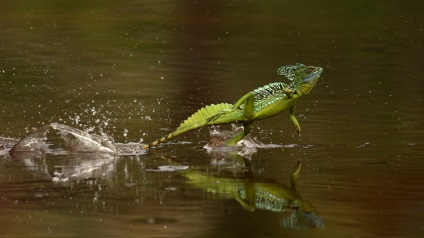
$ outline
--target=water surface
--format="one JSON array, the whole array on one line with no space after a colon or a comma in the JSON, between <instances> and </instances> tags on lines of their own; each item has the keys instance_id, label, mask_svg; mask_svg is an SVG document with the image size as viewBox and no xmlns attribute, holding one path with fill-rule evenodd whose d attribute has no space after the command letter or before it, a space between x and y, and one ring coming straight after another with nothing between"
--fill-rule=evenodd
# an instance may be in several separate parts
<instances>
[{"instance_id":1,"label":"water surface","mask_svg":"<svg viewBox=\"0 0 424 238\"><path fill-rule=\"evenodd\" d=\"M0 10L0 104L0 236L17 237L101 237L121 236L134 237L264 237L290 236L297 237L421 237L424 233L423 148L423 48L422 1L364 1L344 2L276 1L271 3L258 1L215 1L211 2L179 1L128 1L119 2L87 1L60 2L54 1L4 1ZM10 155L7 151L15 142L41 126L55 122L92 133L112 137L118 144L148 142L172 131L184 119L201 107L211 103L234 102L246 92L270 82L287 81L276 74L277 67L297 63L324 67L322 76L313 90L299 101L296 114L302 129L301 137L296 135L286 113L255 124L251 136L272 148L258 148L243 155L251 164L236 159L233 152L212 153L202 148L211 138L207 129L189 133L147 153L108 154L98 153L47 153ZM284 227L280 221L288 214L266 210L247 211L233 196L208 190L207 183L196 185L179 170L160 171L176 164L214 178L230 179L232 185L245 178L290 188L290 176L298 159L303 162L296 191L316 208L324 226L317 227Z\"/></svg>"}]
</instances>

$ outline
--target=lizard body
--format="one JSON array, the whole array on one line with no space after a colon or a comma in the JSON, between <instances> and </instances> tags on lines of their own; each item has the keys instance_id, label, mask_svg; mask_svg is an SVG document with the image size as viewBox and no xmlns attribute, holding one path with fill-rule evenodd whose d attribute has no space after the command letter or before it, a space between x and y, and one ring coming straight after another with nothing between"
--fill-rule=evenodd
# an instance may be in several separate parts
<instances>
[{"instance_id":1,"label":"lizard body","mask_svg":"<svg viewBox=\"0 0 424 238\"><path fill-rule=\"evenodd\" d=\"M294 114L296 104L300 97L308 93L314 86L323 70L322 68L300 64L286 66L280 67L277 71L277 73L286 77L293 82L286 84L281 82L271 83L247 93L238 100L235 104L223 103L210 105L200 109L186 120L173 132L143 147L149 148L184 133L207 125L211 125L231 123L243 123L244 130L225 143L230 146L235 144L245 136L250 133L253 122L274 116L282 111L286 109L290 109L289 116L297 132L300 133L300 126Z\"/></svg>"}]
</instances>

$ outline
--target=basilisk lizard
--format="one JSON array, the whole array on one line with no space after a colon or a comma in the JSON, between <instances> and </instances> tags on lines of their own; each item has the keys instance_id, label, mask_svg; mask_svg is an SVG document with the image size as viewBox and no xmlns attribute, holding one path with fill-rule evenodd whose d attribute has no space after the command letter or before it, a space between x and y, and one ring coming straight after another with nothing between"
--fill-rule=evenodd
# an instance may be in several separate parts
<instances>
[{"instance_id":1,"label":"basilisk lizard","mask_svg":"<svg viewBox=\"0 0 424 238\"><path fill-rule=\"evenodd\" d=\"M149 148L186 132L208 125L212 125L230 123L243 123L244 130L225 143L229 146L234 145L250 133L253 122L259 120L271 117L281 112L286 109L289 109L289 116L297 132L300 133L300 126L294 114L297 101L305 94L309 93L316 83L323 70L321 67L307 66L300 64L286 66L280 67L277 71L278 74L287 77L291 82L289 85L281 82L271 83L247 93L238 100L234 105L227 103L214 104L201 108L195 113L183 122L180 125L175 131L149 144L143 145L144 148Z\"/></svg>"}]
</instances>

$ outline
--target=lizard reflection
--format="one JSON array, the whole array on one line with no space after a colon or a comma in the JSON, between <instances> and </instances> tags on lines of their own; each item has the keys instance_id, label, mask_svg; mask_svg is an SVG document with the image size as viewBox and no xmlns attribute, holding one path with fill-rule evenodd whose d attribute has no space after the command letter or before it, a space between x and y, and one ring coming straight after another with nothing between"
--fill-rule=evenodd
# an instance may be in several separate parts
<instances>
[{"instance_id":1,"label":"lizard reflection","mask_svg":"<svg viewBox=\"0 0 424 238\"><path fill-rule=\"evenodd\" d=\"M301 229L309 227L324 227L323 222L316 209L313 205L303 199L297 189L297 182L302 163L298 160L293 172L290 176L290 186L278 183L275 181L255 178L250 171L246 172L242 177L226 177L206 172L197 171L192 169L179 171L188 179L187 183L195 187L203 189L210 193L217 194L222 197L234 198L244 209L249 211L262 210L266 210L274 212L281 212L283 216L280 221L282 227L292 229ZM242 158L238 155L234 155L239 162ZM249 163L248 159L243 161Z\"/></svg>"}]
</instances>

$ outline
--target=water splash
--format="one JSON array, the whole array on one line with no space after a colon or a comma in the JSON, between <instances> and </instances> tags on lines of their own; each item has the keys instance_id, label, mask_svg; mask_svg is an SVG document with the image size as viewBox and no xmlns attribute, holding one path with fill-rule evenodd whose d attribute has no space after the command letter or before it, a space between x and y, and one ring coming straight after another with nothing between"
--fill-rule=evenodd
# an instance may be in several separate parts
<instances>
[{"instance_id":1,"label":"water splash","mask_svg":"<svg viewBox=\"0 0 424 238\"><path fill-rule=\"evenodd\" d=\"M287 144L282 145L278 144L266 144L261 142L256 138L249 135L245 136L242 140L238 141L236 145L232 146L227 146L225 142L229 140L239 133L243 131L243 126L239 126L232 124L231 130L221 130L220 126L211 126L209 130L210 134L210 140L208 144L202 147L208 151L238 151L240 155L247 154L247 157L257 151L257 149L262 149L285 148L296 148L294 147L309 148L315 146L313 145Z\"/></svg>"},{"instance_id":2,"label":"water splash","mask_svg":"<svg viewBox=\"0 0 424 238\"><path fill-rule=\"evenodd\" d=\"M115 153L118 151L114 142L112 138L104 136L94 135L96 134L90 134L81 130L57 123L50 123L51 128L58 130L61 136L65 143L65 146L68 150L80 152L98 152Z\"/></svg>"},{"instance_id":3,"label":"water splash","mask_svg":"<svg viewBox=\"0 0 424 238\"><path fill-rule=\"evenodd\" d=\"M63 154L67 152L99 153L120 154L143 154L145 151L140 143L131 143L123 144L115 143L113 139L106 135L99 135L93 134L65 125L57 123L50 123L49 125L43 126L20 141L11 149L11 153L20 152L29 152L57 154Z\"/></svg>"},{"instance_id":4,"label":"water splash","mask_svg":"<svg viewBox=\"0 0 424 238\"><path fill-rule=\"evenodd\" d=\"M54 166L54 171L52 177L52 182L63 182L84 180L85 179L100 178L108 176L114 172L115 168L116 157L110 154L100 154L90 155L86 157L80 154L78 155L71 155L76 157L69 161L74 162L71 164L66 164L59 166Z\"/></svg>"},{"instance_id":5,"label":"water splash","mask_svg":"<svg viewBox=\"0 0 424 238\"><path fill-rule=\"evenodd\" d=\"M18 139L10 138L0 137L0 155L3 155L8 153L10 149L12 149L14 145L18 143L19 141Z\"/></svg>"},{"instance_id":6,"label":"water splash","mask_svg":"<svg viewBox=\"0 0 424 238\"><path fill-rule=\"evenodd\" d=\"M228 147L225 143L232 138L237 134L243 131L243 126L237 126L233 124L231 130L221 130L219 126L212 126L209 131L211 137L210 141L204 148L208 150L230 150L233 148L257 149L260 148L277 148L284 147L283 145L273 144L265 144L252 137L249 135L246 136L241 140L234 146Z\"/></svg>"},{"instance_id":7,"label":"water splash","mask_svg":"<svg viewBox=\"0 0 424 238\"><path fill-rule=\"evenodd\" d=\"M48 151L48 145L46 142L47 137L46 136L49 131L50 125L46 125L46 126L41 127L36 131L32 133L17 143L11 150L11 152L26 152L31 151L35 152L44 153Z\"/></svg>"},{"instance_id":8,"label":"water splash","mask_svg":"<svg viewBox=\"0 0 424 238\"><path fill-rule=\"evenodd\" d=\"M118 157L116 155L108 153L70 153L59 157L59 160L55 159L53 164L46 156L38 156L32 152L20 152L12 155L15 161L22 164L28 172L30 172L37 177L44 180L50 180L54 182L66 182L98 179L112 177L116 168L116 162Z\"/></svg>"},{"instance_id":9,"label":"water splash","mask_svg":"<svg viewBox=\"0 0 424 238\"><path fill-rule=\"evenodd\" d=\"M177 165L167 165L163 166L158 166L158 168L156 169L146 169L146 171L157 172L171 172L185 170L189 169L189 166Z\"/></svg>"}]
</instances>

